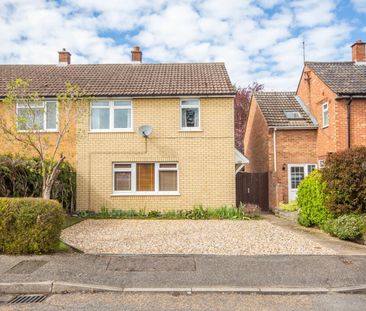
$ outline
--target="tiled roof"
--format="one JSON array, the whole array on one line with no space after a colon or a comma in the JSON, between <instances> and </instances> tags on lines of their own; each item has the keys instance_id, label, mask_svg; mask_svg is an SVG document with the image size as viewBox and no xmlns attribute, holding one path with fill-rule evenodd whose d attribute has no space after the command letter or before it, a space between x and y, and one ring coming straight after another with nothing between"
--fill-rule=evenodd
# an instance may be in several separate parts
<instances>
[{"instance_id":1,"label":"tiled roof","mask_svg":"<svg viewBox=\"0 0 366 311\"><path fill-rule=\"evenodd\" d=\"M362 64L354 62L307 62L306 65L308 65L331 90L340 95L344 94L361 95L366 95L366 64Z\"/></svg>"},{"instance_id":2,"label":"tiled roof","mask_svg":"<svg viewBox=\"0 0 366 311\"><path fill-rule=\"evenodd\" d=\"M301 100L296 94L295 92L256 92L254 96L266 120L269 127L298 127L305 128L307 127L312 128L317 127L317 123L314 117L310 113L303 102ZM301 119L288 119L285 114L285 111L298 111L301 115Z\"/></svg>"},{"instance_id":3,"label":"tiled roof","mask_svg":"<svg viewBox=\"0 0 366 311\"><path fill-rule=\"evenodd\" d=\"M224 63L177 63L175 64L83 64L62 66L54 65L0 65L0 97L4 97L6 92L6 85L9 81L19 78L26 80L31 80L32 91L36 91L46 97L53 97L65 89L65 81L80 86L88 96L159 96L208 95L234 95L235 93L225 67Z\"/></svg>"}]
</instances>

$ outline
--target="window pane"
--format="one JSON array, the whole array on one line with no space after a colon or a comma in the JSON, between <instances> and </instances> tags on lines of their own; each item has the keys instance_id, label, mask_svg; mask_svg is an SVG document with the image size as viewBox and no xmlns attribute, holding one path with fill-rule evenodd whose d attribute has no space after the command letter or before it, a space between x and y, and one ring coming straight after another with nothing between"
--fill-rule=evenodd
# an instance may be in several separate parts
<instances>
[{"instance_id":1,"label":"window pane","mask_svg":"<svg viewBox=\"0 0 366 311\"><path fill-rule=\"evenodd\" d=\"M91 115L92 120L91 121L91 128L94 129L109 129L109 117L110 113L109 109L106 109L92 108Z\"/></svg>"},{"instance_id":2,"label":"window pane","mask_svg":"<svg viewBox=\"0 0 366 311\"><path fill-rule=\"evenodd\" d=\"M304 179L305 175L304 167L303 166L300 166L296 167L291 167L291 187L292 189L296 189L302 180Z\"/></svg>"},{"instance_id":3,"label":"window pane","mask_svg":"<svg viewBox=\"0 0 366 311\"><path fill-rule=\"evenodd\" d=\"M130 128L131 126L131 110L129 109L115 109L114 112L114 128L121 128L119 129L126 128Z\"/></svg>"},{"instance_id":4,"label":"window pane","mask_svg":"<svg viewBox=\"0 0 366 311\"><path fill-rule=\"evenodd\" d=\"M46 128L49 129L56 129L57 117L57 103L55 102L48 102L46 107Z\"/></svg>"},{"instance_id":5,"label":"window pane","mask_svg":"<svg viewBox=\"0 0 366 311\"><path fill-rule=\"evenodd\" d=\"M180 103L182 103L182 106L189 105L194 105L198 107L199 103L198 100L184 100Z\"/></svg>"},{"instance_id":6,"label":"window pane","mask_svg":"<svg viewBox=\"0 0 366 311\"><path fill-rule=\"evenodd\" d=\"M92 105L92 107L107 107L109 106L109 102L93 102Z\"/></svg>"},{"instance_id":7,"label":"window pane","mask_svg":"<svg viewBox=\"0 0 366 311\"><path fill-rule=\"evenodd\" d=\"M154 176L155 176L154 172L155 172L153 163L138 163L137 166L136 178L138 179L136 180L137 186L137 191L154 191L155 187L154 186Z\"/></svg>"},{"instance_id":8,"label":"window pane","mask_svg":"<svg viewBox=\"0 0 366 311\"><path fill-rule=\"evenodd\" d=\"M161 169L162 168L176 168L177 166L177 164L173 163L168 163L170 164L166 163L168 164L161 164L159 165Z\"/></svg>"},{"instance_id":9,"label":"window pane","mask_svg":"<svg viewBox=\"0 0 366 311\"><path fill-rule=\"evenodd\" d=\"M177 171L160 171L159 174L159 191L177 191Z\"/></svg>"},{"instance_id":10,"label":"window pane","mask_svg":"<svg viewBox=\"0 0 366 311\"><path fill-rule=\"evenodd\" d=\"M115 172L115 191L130 191L131 189L131 172Z\"/></svg>"},{"instance_id":11,"label":"window pane","mask_svg":"<svg viewBox=\"0 0 366 311\"><path fill-rule=\"evenodd\" d=\"M131 107L131 103L127 101L115 101L114 104L114 106L119 107L126 107L130 108Z\"/></svg>"},{"instance_id":12,"label":"window pane","mask_svg":"<svg viewBox=\"0 0 366 311\"><path fill-rule=\"evenodd\" d=\"M43 130L44 128L44 109L42 108L23 108L19 109L18 107L18 113L17 117L18 127L21 130Z\"/></svg>"},{"instance_id":13,"label":"window pane","mask_svg":"<svg viewBox=\"0 0 366 311\"><path fill-rule=\"evenodd\" d=\"M117 168L131 168L131 164L114 164L114 167Z\"/></svg>"},{"instance_id":14,"label":"window pane","mask_svg":"<svg viewBox=\"0 0 366 311\"><path fill-rule=\"evenodd\" d=\"M308 165L308 174L309 174L316 169L316 165Z\"/></svg>"},{"instance_id":15,"label":"window pane","mask_svg":"<svg viewBox=\"0 0 366 311\"><path fill-rule=\"evenodd\" d=\"M182 127L199 127L199 108L182 108Z\"/></svg>"}]
</instances>

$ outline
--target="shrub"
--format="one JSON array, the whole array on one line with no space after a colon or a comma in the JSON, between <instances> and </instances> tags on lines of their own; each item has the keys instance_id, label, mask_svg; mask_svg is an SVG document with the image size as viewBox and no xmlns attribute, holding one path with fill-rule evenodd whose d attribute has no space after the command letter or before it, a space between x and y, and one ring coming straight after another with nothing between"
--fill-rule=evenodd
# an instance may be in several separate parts
<instances>
[{"instance_id":1,"label":"shrub","mask_svg":"<svg viewBox=\"0 0 366 311\"><path fill-rule=\"evenodd\" d=\"M320 171L315 170L304 179L300 184L298 190L297 199L297 203L299 210L299 214L298 221L301 225L309 227L310 226L316 225L321 226L328 218L332 216L326 208L325 205L325 198L324 189L326 185L322 180Z\"/></svg>"},{"instance_id":2,"label":"shrub","mask_svg":"<svg viewBox=\"0 0 366 311\"><path fill-rule=\"evenodd\" d=\"M0 198L0 253L15 254L24 254L33 253L37 254L54 251L58 245L65 214L61 205L57 201L32 198Z\"/></svg>"},{"instance_id":3,"label":"shrub","mask_svg":"<svg viewBox=\"0 0 366 311\"><path fill-rule=\"evenodd\" d=\"M29 159L18 156L6 155L0 155L0 197L40 197L42 192L42 187L41 164L38 158ZM60 168L60 173L52 189L51 198L58 200L62 205L66 211L71 212L75 210L76 188L76 173L73 167L68 162L64 162Z\"/></svg>"},{"instance_id":4,"label":"shrub","mask_svg":"<svg viewBox=\"0 0 366 311\"><path fill-rule=\"evenodd\" d=\"M291 212L296 211L298 210L298 206L296 200L295 202L291 202L287 204L282 202L280 202L279 206L279 210L280 209Z\"/></svg>"},{"instance_id":5,"label":"shrub","mask_svg":"<svg viewBox=\"0 0 366 311\"><path fill-rule=\"evenodd\" d=\"M327 185L325 189L327 196L327 200L326 205L331 212L337 215L347 214L351 212L362 213L366 212L366 147L361 147L335 153L328 156L325 167L322 171L322 176Z\"/></svg>"},{"instance_id":6,"label":"shrub","mask_svg":"<svg viewBox=\"0 0 366 311\"><path fill-rule=\"evenodd\" d=\"M357 240L362 236L365 231L365 218L359 215L353 214L350 214L341 216L336 219L329 219L324 223L323 228L324 230L332 235L336 236L341 239L346 240Z\"/></svg>"}]
</instances>

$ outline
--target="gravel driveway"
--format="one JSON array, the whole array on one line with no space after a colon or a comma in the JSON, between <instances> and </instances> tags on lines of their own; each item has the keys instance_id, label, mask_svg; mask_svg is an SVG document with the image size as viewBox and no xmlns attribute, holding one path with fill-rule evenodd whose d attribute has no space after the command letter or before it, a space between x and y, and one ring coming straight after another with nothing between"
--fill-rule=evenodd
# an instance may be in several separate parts
<instances>
[{"instance_id":1,"label":"gravel driveway","mask_svg":"<svg viewBox=\"0 0 366 311\"><path fill-rule=\"evenodd\" d=\"M256 255L279 254L337 254L334 250L325 247L313 241L304 235L274 225L265 220L240 221L220 220L87 220L63 230L61 238L64 242L89 254L204 254L227 255Z\"/></svg>"}]
</instances>

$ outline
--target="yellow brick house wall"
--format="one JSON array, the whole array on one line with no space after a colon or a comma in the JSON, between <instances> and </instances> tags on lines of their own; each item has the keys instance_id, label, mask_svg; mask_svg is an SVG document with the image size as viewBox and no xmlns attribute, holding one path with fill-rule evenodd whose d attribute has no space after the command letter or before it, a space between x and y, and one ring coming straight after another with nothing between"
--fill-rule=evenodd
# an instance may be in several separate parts
<instances>
[{"instance_id":1,"label":"yellow brick house wall","mask_svg":"<svg viewBox=\"0 0 366 311\"><path fill-rule=\"evenodd\" d=\"M126 132L122 133L112 132L100 133L90 132L90 115L89 106L85 105L84 112L80 116L77 127L77 206L78 210L90 210L97 211L104 207L111 209L187 209L196 204L201 204L205 207L216 207L235 204L235 170L234 147L234 123L233 98L214 98L207 97L200 98L201 132L186 132L180 131L180 98L171 98L133 99L133 132ZM148 195L112 196L112 162L158 162L160 161L171 161L178 162L179 170L179 196ZM145 139L138 134L138 127L149 123L153 128L153 134L147 139L147 147L145 153Z\"/></svg>"}]
</instances>

